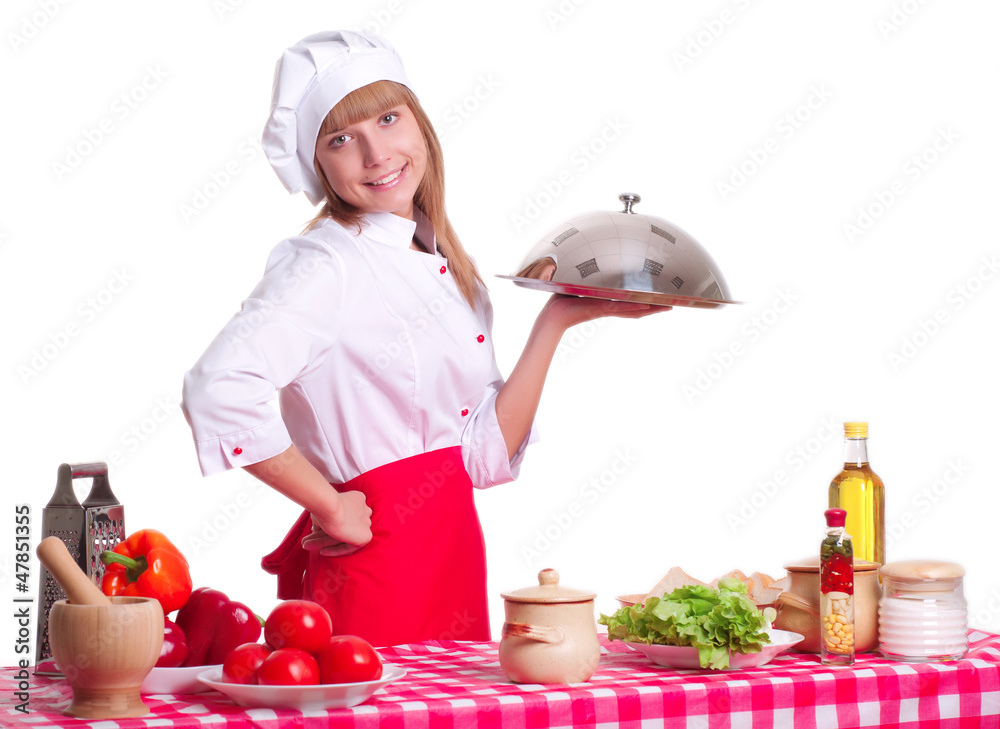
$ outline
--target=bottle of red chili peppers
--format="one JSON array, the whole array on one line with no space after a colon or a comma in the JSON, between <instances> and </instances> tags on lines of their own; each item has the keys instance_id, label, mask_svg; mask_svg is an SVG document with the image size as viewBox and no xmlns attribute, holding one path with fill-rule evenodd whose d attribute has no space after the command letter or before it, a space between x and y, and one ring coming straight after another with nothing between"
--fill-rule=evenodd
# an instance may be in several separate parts
<instances>
[{"instance_id":1,"label":"bottle of red chili peppers","mask_svg":"<svg viewBox=\"0 0 1000 729\"><path fill-rule=\"evenodd\" d=\"M851 538L845 531L846 511L837 507L825 511L827 525L826 536L821 545L820 566L821 594L820 598L821 640L821 661L827 665L851 665L854 661L854 583L853 550Z\"/></svg>"}]
</instances>

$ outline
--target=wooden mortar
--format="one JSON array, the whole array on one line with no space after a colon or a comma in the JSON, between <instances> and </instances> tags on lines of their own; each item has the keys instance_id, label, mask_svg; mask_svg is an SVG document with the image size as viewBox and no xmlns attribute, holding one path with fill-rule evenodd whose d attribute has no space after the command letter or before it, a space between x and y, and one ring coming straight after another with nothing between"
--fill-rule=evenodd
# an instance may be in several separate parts
<instances>
[{"instance_id":1,"label":"wooden mortar","mask_svg":"<svg viewBox=\"0 0 1000 729\"><path fill-rule=\"evenodd\" d=\"M37 552L40 560L67 594L68 600L57 601L52 607L49 618L49 636L53 657L73 689L73 701L63 712L71 716L93 719L129 718L145 715L150 711L140 698L141 683L158 660L163 640L164 616L160 603L150 597L106 597L79 567L58 537L48 537L40 543Z\"/></svg>"}]
</instances>

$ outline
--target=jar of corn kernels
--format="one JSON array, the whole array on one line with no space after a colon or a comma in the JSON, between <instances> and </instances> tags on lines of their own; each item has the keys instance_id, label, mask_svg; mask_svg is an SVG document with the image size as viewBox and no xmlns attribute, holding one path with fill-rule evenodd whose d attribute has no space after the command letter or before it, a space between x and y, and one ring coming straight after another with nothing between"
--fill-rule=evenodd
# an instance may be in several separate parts
<instances>
[{"instance_id":1,"label":"jar of corn kernels","mask_svg":"<svg viewBox=\"0 0 1000 729\"><path fill-rule=\"evenodd\" d=\"M855 649L854 572L852 540L845 530L846 511L842 509L832 508L826 511L827 535L821 544L820 565L820 637L821 661L827 665L848 665L854 663Z\"/></svg>"}]
</instances>

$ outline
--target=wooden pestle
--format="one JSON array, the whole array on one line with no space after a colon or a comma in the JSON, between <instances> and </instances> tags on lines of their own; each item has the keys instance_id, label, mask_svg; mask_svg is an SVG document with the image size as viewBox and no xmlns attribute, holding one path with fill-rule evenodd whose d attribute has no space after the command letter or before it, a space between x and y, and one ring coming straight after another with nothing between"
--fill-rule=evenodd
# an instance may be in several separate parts
<instances>
[{"instance_id":1,"label":"wooden pestle","mask_svg":"<svg viewBox=\"0 0 1000 729\"><path fill-rule=\"evenodd\" d=\"M111 605L112 603L91 580L72 557L62 540L54 536L49 536L41 541L36 550L36 554L41 562L66 593L69 603L84 605Z\"/></svg>"}]
</instances>

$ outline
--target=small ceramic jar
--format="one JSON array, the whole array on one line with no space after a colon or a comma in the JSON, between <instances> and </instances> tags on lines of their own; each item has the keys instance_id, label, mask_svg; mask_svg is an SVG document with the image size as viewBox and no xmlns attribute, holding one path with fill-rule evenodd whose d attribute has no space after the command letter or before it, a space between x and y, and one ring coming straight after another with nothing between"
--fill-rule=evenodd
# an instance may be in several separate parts
<instances>
[{"instance_id":1,"label":"small ceramic jar","mask_svg":"<svg viewBox=\"0 0 1000 729\"><path fill-rule=\"evenodd\" d=\"M789 577L789 587L776 598L777 615L773 627L802 634L805 639L790 650L806 653L819 653L821 649L820 612L820 584L819 561L818 557L785 566ZM881 593L878 578L879 563L854 560L854 583L855 653L871 652L878 646L878 604Z\"/></svg>"},{"instance_id":2,"label":"small ceramic jar","mask_svg":"<svg viewBox=\"0 0 1000 729\"><path fill-rule=\"evenodd\" d=\"M883 593L879 608L880 636L880 651L884 657L902 661L917 662L960 659L965 655L968 645L967 606L963 593L964 569L957 564L933 561L902 561L882 565Z\"/></svg>"},{"instance_id":3,"label":"small ceramic jar","mask_svg":"<svg viewBox=\"0 0 1000 729\"><path fill-rule=\"evenodd\" d=\"M499 660L502 668L510 680L518 683L561 684L585 682L592 676L599 662L600 652L594 610L595 594L560 586L558 573L552 569L544 569L538 575L539 585L503 594L505 602L505 621L499 649Z\"/></svg>"}]
</instances>

